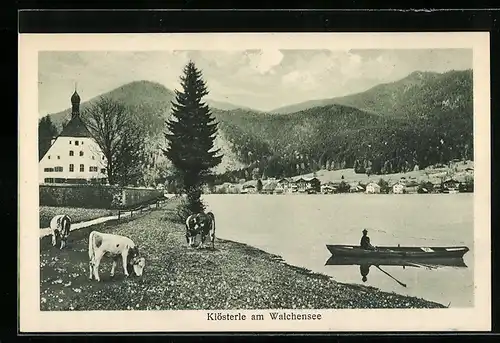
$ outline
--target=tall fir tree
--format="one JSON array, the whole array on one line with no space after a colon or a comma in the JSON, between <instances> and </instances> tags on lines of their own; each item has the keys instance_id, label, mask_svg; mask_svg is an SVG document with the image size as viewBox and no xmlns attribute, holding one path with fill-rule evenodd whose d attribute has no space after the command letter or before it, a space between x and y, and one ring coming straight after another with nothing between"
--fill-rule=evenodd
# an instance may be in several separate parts
<instances>
[{"instance_id":1,"label":"tall fir tree","mask_svg":"<svg viewBox=\"0 0 500 343\"><path fill-rule=\"evenodd\" d=\"M38 131L38 138L39 156L39 160L43 159L42 158L49 149L51 145L51 141L57 134L57 130L55 126L52 122L50 116L45 116L39 120Z\"/></svg>"},{"instance_id":2,"label":"tall fir tree","mask_svg":"<svg viewBox=\"0 0 500 343\"><path fill-rule=\"evenodd\" d=\"M175 100L172 104L172 118L166 121L167 132L165 136L169 144L167 149L163 150L166 157L170 160L177 171L181 187L187 196L187 203L183 215L200 212L205 209L201 200L202 186L211 179L211 169L221 163L222 159L219 149L214 149L214 142L219 127L208 106L201 99L209 93L201 72L191 60L183 69L183 74L180 78L182 91L175 90L176 95Z\"/></svg>"}]
</instances>

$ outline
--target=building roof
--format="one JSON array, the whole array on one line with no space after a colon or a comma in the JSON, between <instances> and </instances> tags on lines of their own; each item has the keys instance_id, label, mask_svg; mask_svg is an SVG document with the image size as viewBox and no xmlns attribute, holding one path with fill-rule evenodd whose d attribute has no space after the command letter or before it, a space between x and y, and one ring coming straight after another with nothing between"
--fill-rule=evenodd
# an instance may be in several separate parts
<instances>
[{"instance_id":1,"label":"building roof","mask_svg":"<svg viewBox=\"0 0 500 343\"><path fill-rule=\"evenodd\" d=\"M319 180L317 177L304 177L300 176L298 177L292 178L292 182L298 182L302 181L306 182L310 182L314 180L320 181Z\"/></svg>"},{"instance_id":2,"label":"building roof","mask_svg":"<svg viewBox=\"0 0 500 343\"><path fill-rule=\"evenodd\" d=\"M274 190L276 188L277 184L278 183L274 180L271 180L267 182L263 185L263 190Z\"/></svg>"},{"instance_id":3,"label":"building roof","mask_svg":"<svg viewBox=\"0 0 500 343\"><path fill-rule=\"evenodd\" d=\"M248 180L250 181L246 181L242 186L242 188L247 188L252 187L256 188L257 186L257 182L259 181L255 180Z\"/></svg>"},{"instance_id":4,"label":"building roof","mask_svg":"<svg viewBox=\"0 0 500 343\"><path fill-rule=\"evenodd\" d=\"M80 117L81 116L74 116L63 129L59 137L85 137L92 138L92 136L90 132Z\"/></svg>"},{"instance_id":5,"label":"building roof","mask_svg":"<svg viewBox=\"0 0 500 343\"><path fill-rule=\"evenodd\" d=\"M316 177L307 177L303 179L308 182L315 180L318 181L320 180Z\"/></svg>"}]
</instances>

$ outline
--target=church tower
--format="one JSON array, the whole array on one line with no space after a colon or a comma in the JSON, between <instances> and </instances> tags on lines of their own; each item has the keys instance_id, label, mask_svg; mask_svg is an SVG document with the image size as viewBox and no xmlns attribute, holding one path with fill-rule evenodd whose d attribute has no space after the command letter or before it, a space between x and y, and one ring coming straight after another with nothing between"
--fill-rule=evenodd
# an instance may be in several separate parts
<instances>
[{"instance_id":1,"label":"church tower","mask_svg":"<svg viewBox=\"0 0 500 343\"><path fill-rule=\"evenodd\" d=\"M39 184L54 183L86 184L91 183L103 183L107 182L106 160L102 151L82 119L80 112L80 97L75 86L75 90L71 97L71 118L62 131L53 142L49 149L39 162Z\"/></svg>"},{"instance_id":2,"label":"church tower","mask_svg":"<svg viewBox=\"0 0 500 343\"><path fill-rule=\"evenodd\" d=\"M72 118L78 117L80 113L79 111L80 101L80 97L77 92L76 88L76 84L75 86L75 90L71 98L72 108Z\"/></svg>"}]
</instances>

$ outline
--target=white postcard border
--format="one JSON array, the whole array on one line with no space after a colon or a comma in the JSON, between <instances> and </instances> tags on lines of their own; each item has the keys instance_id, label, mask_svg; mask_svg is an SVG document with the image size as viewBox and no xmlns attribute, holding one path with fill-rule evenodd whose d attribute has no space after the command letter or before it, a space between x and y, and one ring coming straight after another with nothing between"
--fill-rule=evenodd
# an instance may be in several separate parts
<instances>
[{"instance_id":1,"label":"white postcard border","mask_svg":"<svg viewBox=\"0 0 500 343\"><path fill-rule=\"evenodd\" d=\"M309 33L155 34L19 34L19 192L20 196L19 225L19 311L21 332L133 332L137 331L166 332L227 331L353 331L486 331L491 330L490 229L490 105L489 32L441 32L437 33ZM295 310L294 313L321 313L323 319L314 321L273 321L269 319L262 321L207 321L207 313L215 311L64 311L40 312L40 267L39 262L37 126L38 118L38 51L90 51L193 50L295 49L322 49L339 50L362 49L410 49L437 48L473 48L475 189L474 198L474 276L475 292L473 308L461 309L419 309L363 310L359 309L341 310ZM222 311L226 313L244 313L249 317L252 313L267 314L269 310L243 311Z\"/></svg>"}]
</instances>

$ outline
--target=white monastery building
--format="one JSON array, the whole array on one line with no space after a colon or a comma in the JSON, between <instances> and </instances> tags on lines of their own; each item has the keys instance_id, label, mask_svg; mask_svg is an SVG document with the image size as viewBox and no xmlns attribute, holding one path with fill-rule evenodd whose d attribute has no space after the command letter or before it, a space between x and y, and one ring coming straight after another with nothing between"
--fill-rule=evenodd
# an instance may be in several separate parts
<instances>
[{"instance_id":1,"label":"white monastery building","mask_svg":"<svg viewBox=\"0 0 500 343\"><path fill-rule=\"evenodd\" d=\"M71 119L65 126L59 136L52 140L50 147L39 163L39 183L69 183L74 184L103 183L107 183L106 166L106 160L99 146L82 120L80 116L80 97L76 90L71 97L72 109Z\"/></svg>"}]
</instances>

